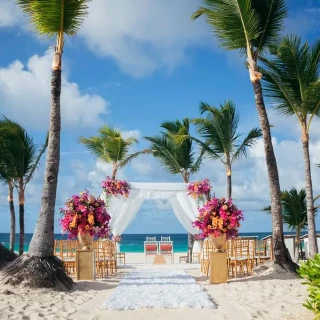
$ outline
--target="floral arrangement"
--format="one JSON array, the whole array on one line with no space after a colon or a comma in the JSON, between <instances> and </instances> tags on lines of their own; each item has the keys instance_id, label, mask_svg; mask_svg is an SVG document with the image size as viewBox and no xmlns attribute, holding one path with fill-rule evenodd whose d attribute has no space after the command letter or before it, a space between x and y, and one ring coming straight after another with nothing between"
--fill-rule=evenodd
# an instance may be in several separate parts
<instances>
[{"instance_id":1,"label":"floral arrangement","mask_svg":"<svg viewBox=\"0 0 320 320\"><path fill-rule=\"evenodd\" d=\"M193 226L199 228L202 232L202 236L205 237L211 236L216 237L220 237L221 235L226 234L227 239L237 237L238 235L238 229L240 226L240 221L244 219L242 211L240 210L233 204L231 199L226 200L225 198L218 199L216 198L212 198L203 206L199 210L199 215L196 221L194 221Z\"/></svg>"},{"instance_id":2,"label":"floral arrangement","mask_svg":"<svg viewBox=\"0 0 320 320\"><path fill-rule=\"evenodd\" d=\"M117 242L121 242L122 239L120 235L113 235L112 240L112 241Z\"/></svg>"},{"instance_id":3,"label":"floral arrangement","mask_svg":"<svg viewBox=\"0 0 320 320\"><path fill-rule=\"evenodd\" d=\"M187 187L188 196L189 195L190 195L194 198L205 198L206 196L207 200L210 196L211 186L209 179L205 179L195 182L189 183Z\"/></svg>"},{"instance_id":4,"label":"floral arrangement","mask_svg":"<svg viewBox=\"0 0 320 320\"><path fill-rule=\"evenodd\" d=\"M193 239L194 237L194 241L200 241L205 239L203 238L205 238L203 234L198 234L194 235Z\"/></svg>"},{"instance_id":5,"label":"floral arrangement","mask_svg":"<svg viewBox=\"0 0 320 320\"><path fill-rule=\"evenodd\" d=\"M101 198L96 198L92 195L90 195L88 190L77 195L74 195L69 199L67 201L64 208L60 209L62 217L60 220L60 224L62 228L62 232L68 232L68 239L76 238L79 232L81 235L89 233L91 236L95 235L100 238L108 236L110 231L109 226L109 222L111 218L105 207L105 203Z\"/></svg>"},{"instance_id":6,"label":"floral arrangement","mask_svg":"<svg viewBox=\"0 0 320 320\"><path fill-rule=\"evenodd\" d=\"M128 197L129 193L130 187L129 183L123 180L114 180L107 176L105 181L102 181L101 184L102 188L103 188L107 195L123 195L127 197Z\"/></svg>"}]
</instances>

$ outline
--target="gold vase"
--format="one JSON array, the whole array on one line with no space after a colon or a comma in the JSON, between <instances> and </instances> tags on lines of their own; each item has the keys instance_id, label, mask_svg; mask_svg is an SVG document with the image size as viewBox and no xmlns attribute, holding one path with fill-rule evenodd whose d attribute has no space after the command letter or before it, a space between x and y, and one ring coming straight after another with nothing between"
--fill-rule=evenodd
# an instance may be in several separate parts
<instances>
[{"instance_id":1,"label":"gold vase","mask_svg":"<svg viewBox=\"0 0 320 320\"><path fill-rule=\"evenodd\" d=\"M80 242L82 246L82 250L90 250L92 248L93 238L90 234L90 232L83 233L79 232L78 235L79 242Z\"/></svg>"},{"instance_id":2,"label":"gold vase","mask_svg":"<svg viewBox=\"0 0 320 320\"><path fill-rule=\"evenodd\" d=\"M213 247L213 251L216 252L225 252L226 250L226 244L227 242L226 235L224 232L222 235L218 237L215 237L212 235L211 234L209 238L211 242Z\"/></svg>"}]
</instances>

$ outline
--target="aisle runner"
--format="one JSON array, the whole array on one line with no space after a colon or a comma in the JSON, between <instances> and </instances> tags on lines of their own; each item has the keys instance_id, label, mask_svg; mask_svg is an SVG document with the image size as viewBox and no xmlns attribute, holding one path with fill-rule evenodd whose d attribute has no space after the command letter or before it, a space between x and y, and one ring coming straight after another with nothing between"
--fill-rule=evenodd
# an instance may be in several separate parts
<instances>
[{"instance_id":1,"label":"aisle runner","mask_svg":"<svg viewBox=\"0 0 320 320\"><path fill-rule=\"evenodd\" d=\"M183 271L184 270L149 270L133 271L121 280L118 286L103 307L106 309L119 310L123 310L145 308L154 308L158 307L175 309L183 307L200 308L215 308L215 305L211 302L210 298L204 289L196 283L194 279Z\"/></svg>"}]
</instances>

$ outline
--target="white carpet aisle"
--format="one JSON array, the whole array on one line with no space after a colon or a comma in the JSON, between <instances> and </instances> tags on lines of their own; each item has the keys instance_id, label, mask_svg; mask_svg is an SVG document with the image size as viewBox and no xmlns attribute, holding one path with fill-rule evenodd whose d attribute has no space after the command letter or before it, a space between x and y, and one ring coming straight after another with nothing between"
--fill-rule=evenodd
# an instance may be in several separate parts
<instances>
[{"instance_id":1,"label":"white carpet aisle","mask_svg":"<svg viewBox=\"0 0 320 320\"><path fill-rule=\"evenodd\" d=\"M209 296L203 288L195 282L195 280L183 270L179 269L175 270L147 270L133 271L121 280L118 286L108 300L103 306L105 309L118 310L130 310L142 308L166 308L175 309L183 307L198 308L208 308L212 309L217 308L211 301Z\"/></svg>"}]
</instances>

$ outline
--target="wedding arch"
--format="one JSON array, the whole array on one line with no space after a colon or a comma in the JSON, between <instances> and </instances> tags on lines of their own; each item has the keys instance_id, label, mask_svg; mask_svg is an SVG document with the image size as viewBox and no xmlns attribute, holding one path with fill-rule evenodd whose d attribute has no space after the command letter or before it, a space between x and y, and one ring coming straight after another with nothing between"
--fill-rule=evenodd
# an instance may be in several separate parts
<instances>
[{"instance_id":1,"label":"wedding arch","mask_svg":"<svg viewBox=\"0 0 320 320\"><path fill-rule=\"evenodd\" d=\"M192 234L196 234L199 233L198 229L193 227L192 223L198 215L198 209L197 201L191 197L187 195L186 184L182 183L130 183L130 192L128 197L122 196L112 196L110 200L109 199L108 211L111 217L110 226L113 234L117 235L121 235L137 215L145 199L150 199L155 200L160 199L169 201L172 207L174 213L178 220L187 231ZM106 195L103 191L101 198L106 199Z\"/></svg>"}]
</instances>

